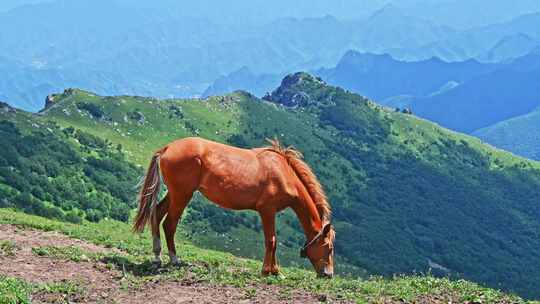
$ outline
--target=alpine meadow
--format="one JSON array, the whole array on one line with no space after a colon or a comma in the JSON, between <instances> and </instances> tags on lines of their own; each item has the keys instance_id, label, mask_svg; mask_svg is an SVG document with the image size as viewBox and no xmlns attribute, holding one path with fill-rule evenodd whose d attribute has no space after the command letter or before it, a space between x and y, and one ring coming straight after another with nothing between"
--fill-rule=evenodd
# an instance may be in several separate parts
<instances>
[{"instance_id":1,"label":"alpine meadow","mask_svg":"<svg viewBox=\"0 0 540 304\"><path fill-rule=\"evenodd\" d=\"M23 0L0 3L0 91L0 304L53 303L466 303L540 304L540 88L536 79L540 71L540 5L538 1L376 0L227 1Z\"/></svg>"},{"instance_id":2,"label":"alpine meadow","mask_svg":"<svg viewBox=\"0 0 540 304\"><path fill-rule=\"evenodd\" d=\"M48 106L36 115L4 106L2 113L2 139L9 146L25 145L30 151L3 149L2 154L2 206L15 208L46 217L79 223L83 219L96 222L105 217L127 222L127 211L135 206L133 185L155 149L177 138L200 136L241 147L265 146L265 138L275 138L302 151L325 187L333 207L333 221L337 231L336 250L339 262L337 271L344 275L431 273L456 279L462 278L536 298L540 279L535 268L539 258L532 249L540 246L535 232L539 230L540 164L510 154L483 144L477 139L447 130L425 120L381 106L363 97L332 86L304 72L286 76L279 88L262 100L242 91L206 99L166 100L126 96L104 97L73 88L49 97ZM182 235L199 246L232 252L253 259L263 254L257 247L262 238L258 217L253 213L225 211L206 202L198 195L189 208L181 226ZM287 212L279 220L280 261L289 267L304 265L296 254L303 241L298 222ZM40 155L50 155L37 164Z\"/></svg>"}]
</instances>

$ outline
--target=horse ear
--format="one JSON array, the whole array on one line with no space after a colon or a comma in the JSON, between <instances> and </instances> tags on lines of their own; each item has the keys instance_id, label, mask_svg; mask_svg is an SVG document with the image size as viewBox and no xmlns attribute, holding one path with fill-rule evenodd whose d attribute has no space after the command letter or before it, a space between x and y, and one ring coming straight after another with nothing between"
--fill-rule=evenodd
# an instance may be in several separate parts
<instances>
[{"instance_id":1,"label":"horse ear","mask_svg":"<svg viewBox=\"0 0 540 304\"><path fill-rule=\"evenodd\" d=\"M323 235L327 235L330 232L333 227L331 223L328 222L324 225L323 230Z\"/></svg>"}]
</instances>

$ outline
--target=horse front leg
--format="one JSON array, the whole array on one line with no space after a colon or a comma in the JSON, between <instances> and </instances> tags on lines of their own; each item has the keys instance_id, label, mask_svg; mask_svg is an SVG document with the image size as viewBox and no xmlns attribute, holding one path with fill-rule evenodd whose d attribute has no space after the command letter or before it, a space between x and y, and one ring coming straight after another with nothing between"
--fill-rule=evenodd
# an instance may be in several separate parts
<instances>
[{"instance_id":1,"label":"horse front leg","mask_svg":"<svg viewBox=\"0 0 540 304\"><path fill-rule=\"evenodd\" d=\"M279 272L279 267L277 263L276 255L276 251L277 243L275 229L275 211L259 211L263 226L264 231L265 243L265 253L264 262L262 270L262 275L277 275Z\"/></svg>"}]
</instances>

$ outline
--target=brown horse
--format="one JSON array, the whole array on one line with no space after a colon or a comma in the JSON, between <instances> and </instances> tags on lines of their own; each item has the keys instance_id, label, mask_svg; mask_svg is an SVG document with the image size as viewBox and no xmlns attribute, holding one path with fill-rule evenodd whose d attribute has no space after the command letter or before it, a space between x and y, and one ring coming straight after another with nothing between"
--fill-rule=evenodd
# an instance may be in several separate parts
<instances>
[{"instance_id":1,"label":"brown horse","mask_svg":"<svg viewBox=\"0 0 540 304\"><path fill-rule=\"evenodd\" d=\"M264 230L266 252L262 271L263 275L277 274L279 270L275 254L276 250L275 218L276 213L288 207L292 208L300 220L307 240L301 251L301 257L308 257L319 276L333 277L333 245L335 233L329 219L331 211L324 192L320 184L310 168L302 159L301 153L292 148L283 148L277 140L270 141L272 146L254 149L242 149L199 138L186 138L171 143L155 153L151 161L140 192L140 203L133 230L141 233L148 222L150 224L154 240L154 252L156 261L160 262L161 247L159 225L166 214L167 215L163 224L171 263L178 263L174 240L177 224L194 191L199 191L207 198L221 207L237 210L256 210L261 218ZM160 180L160 171L164 182L168 189L167 195L158 203Z\"/></svg>"}]
</instances>

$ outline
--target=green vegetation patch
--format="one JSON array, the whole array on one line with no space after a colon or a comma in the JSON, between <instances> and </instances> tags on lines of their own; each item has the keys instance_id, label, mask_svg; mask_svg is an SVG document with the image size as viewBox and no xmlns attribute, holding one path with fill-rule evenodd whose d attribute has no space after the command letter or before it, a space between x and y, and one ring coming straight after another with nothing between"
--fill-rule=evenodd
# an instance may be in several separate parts
<instances>
[{"instance_id":1,"label":"green vegetation patch","mask_svg":"<svg viewBox=\"0 0 540 304\"><path fill-rule=\"evenodd\" d=\"M76 223L80 223L84 219L96 222L106 217L127 221L130 211L134 206L134 188L141 171L125 160L122 152L107 141L93 135L69 128L62 129L54 123L42 123L28 115L23 113L6 113L0 115L0 155L0 207L16 207L26 212ZM30 119L30 126L25 124ZM10 117L1 117L6 114Z\"/></svg>"},{"instance_id":2,"label":"green vegetation patch","mask_svg":"<svg viewBox=\"0 0 540 304\"><path fill-rule=\"evenodd\" d=\"M72 281L68 280L64 280L64 281L48 283L35 285L33 288L33 293L40 293L55 294L62 295L68 297L83 297L87 291L82 282Z\"/></svg>"},{"instance_id":3,"label":"green vegetation patch","mask_svg":"<svg viewBox=\"0 0 540 304\"><path fill-rule=\"evenodd\" d=\"M0 240L0 256L12 256L16 253L14 252L19 249L16 244L15 241L9 240Z\"/></svg>"},{"instance_id":4,"label":"green vegetation patch","mask_svg":"<svg viewBox=\"0 0 540 304\"><path fill-rule=\"evenodd\" d=\"M282 297L287 298L295 290L304 290L318 294L322 298L330 297L353 300L359 303L378 302L388 299L394 300L413 301L430 297L447 297L454 302L479 301L483 303L527 303L523 299L465 281L436 278L429 275L401 276L390 278L374 277L364 280L338 276L331 280L317 278L313 272L301 269L283 267L281 276L273 277L262 277L260 274L261 262L236 257L230 254L201 249L185 241L178 245L179 258L185 263L180 267L167 266L163 268L157 268L150 263L151 253L151 240L147 235L135 236L130 231L130 227L126 224L114 221L104 221L98 224L86 222L80 225L62 223L3 209L0 213L0 223L7 223L39 229L59 231L73 237L99 244L111 244L107 240L123 239L124 243L114 247L125 249L125 254L112 254L102 257L101 261L124 272L124 288L139 288L148 282L171 281L179 281L187 283L204 282L244 288L246 298L254 297L256 287L275 285L283 289ZM62 290L66 292L77 290L77 286L61 286L56 289L51 287L50 290Z\"/></svg>"},{"instance_id":5,"label":"green vegetation patch","mask_svg":"<svg viewBox=\"0 0 540 304\"><path fill-rule=\"evenodd\" d=\"M30 296L31 286L25 282L21 280L0 275L0 303L5 304L30 304Z\"/></svg>"},{"instance_id":6,"label":"green vegetation patch","mask_svg":"<svg viewBox=\"0 0 540 304\"><path fill-rule=\"evenodd\" d=\"M38 256L44 256L53 258L60 259L70 260L75 262L79 262L83 261L86 262L97 259L98 255L94 253L87 252L78 247L74 246L67 246L63 247L53 246L45 246L41 247L36 247L32 248L32 253Z\"/></svg>"},{"instance_id":7,"label":"green vegetation patch","mask_svg":"<svg viewBox=\"0 0 540 304\"><path fill-rule=\"evenodd\" d=\"M0 192L4 205L51 217L62 218L54 207L76 218L97 221L103 218L127 219L127 211L134 206L127 197L135 194L133 179L115 175L116 167L124 168L128 160L145 167L155 150L178 138L198 136L243 147L258 147L267 144L264 139L276 137L286 145L293 145L302 151L324 186L333 208L333 223L336 228L337 273L356 275L376 274L390 277L396 274L434 271L432 275L470 280L530 297L540 297L540 256L534 254L534 248L539 248L540 214L540 164L482 144L478 139L452 132L425 120L382 107L363 97L326 84L304 73L289 77L265 102L243 91L202 100L190 99L161 100L129 96L103 97L79 90L71 90L55 97L56 105L46 110L39 116L8 113L6 120L16 125L23 137L37 130L64 134L62 142L72 143L78 160L74 166L60 166L78 169L70 178L46 177L69 185L56 188L59 193L67 189L76 190L77 195L59 196L53 199L39 199L40 192L33 192L10 180L0 182ZM180 231L196 245L227 251L250 258L260 258L263 250L259 219L256 214L224 211L197 197L187 210ZM312 267L298 256L298 248L305 242L302 230L293 213L289 212L278 217L278 257L283 265ZM4 167L5 176L24 176L24 182L32 181L35 173L24 163ZM125 237L116 239L132 254L135 249ZM40 207L35 209L31 197L38 198ZM31 165L49 161L37 159Z\"/></svg>"},{"instance_id":8,"label":"green vegetation patch","mask_svg":"<svg viewBox=\"0 0 540 304\"><path fill-rule=\"evenodd\" d=\"M29 304L33 302L32 299L37 298L47 303L66 303L72 300L83 298L86 293L86 290L83 283L75 281L64 280L64 281L40 284L30 284L20 279L8 277L0 275L0 304Z\"/></svg>"}]
</instances>

